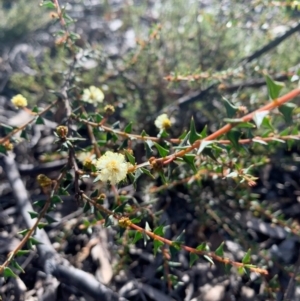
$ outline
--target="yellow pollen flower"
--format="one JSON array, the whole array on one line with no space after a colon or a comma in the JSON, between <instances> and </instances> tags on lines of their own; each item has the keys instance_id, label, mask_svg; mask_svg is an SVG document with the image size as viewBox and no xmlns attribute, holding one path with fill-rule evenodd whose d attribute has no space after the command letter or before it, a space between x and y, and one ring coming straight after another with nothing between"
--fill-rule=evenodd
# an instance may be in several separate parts
<instances>
[{"instance_id":1,"label":"yellow pollen flower","mask_svg":"<svg viewBox=\"0 0 300 301\"><path fill-rule=\"evenodd\" d=\"M23 96L20 94L19 94L15 96L11 99L11 101L15 107L19 108L26 107L28 103L27 104L27 99Z\"/></svg>"},{"instance_id":2,"label":"yellow pollen flower","mask_svg":"<svg viewBox=\"0 0 300 301\"><path fill-rule=\"evenodd\" d=\"M166 130L170 128L171 127L171 123L170 118L169 120L167 113L166 115L165 113L157 117L155 121L155 125L158 129L162 130Z\"/></svg>"},{"instance_id":3,"label":"yellow pollen flower","mask_svg":"<svg viewBox=\"0 0 300 301\"><path fill-rule=\"evenodd\" d=\"M107 151L104 155L99 158L96 163L96 167L99 171L99 177L101 181L105 182L109 181L112 185L114 185L125 179L128 171L128 165L123 154L116 153L110 152L112 151Z\"/></svg>"},{"instance_id":4,"label":"yellow pollen flower","mask_svg":"<svg viewBox=\"0 0 300 301\"><path fill-rule=\"evenodd\" d=\"M90 86L88 89L84 89L82 97L82 101L96 105L98 104L96 103L102 103L104 99L104 94L101 89L98 88L94 86Z\"/></svg>"}]
</instances>

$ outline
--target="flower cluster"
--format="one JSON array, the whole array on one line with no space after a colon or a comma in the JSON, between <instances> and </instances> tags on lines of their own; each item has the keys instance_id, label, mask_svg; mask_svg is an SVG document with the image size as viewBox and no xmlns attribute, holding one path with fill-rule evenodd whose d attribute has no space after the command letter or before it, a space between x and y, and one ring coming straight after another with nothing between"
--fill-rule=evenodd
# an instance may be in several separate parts
<instances>
[{"instance_id":1,"label":"flower cluster","mask_svg":"<svg viewBox=\"0 0 300 301\"><path fill-rule=\"evenodd\" d=\"M163 114L159 116L158 116L155 121L155 125L158 129L162 130L166 130L170 128L171 127L171 123L170 119L169 119L167 114Z\"/></svg>"},{"instance_id":2,"label":"flower cluster","mask_svg":"<svg viewBox=\"0 0 300 301\"><path fill-rule=\"evenodd\" d=\"M128 164L125 160L125 156L122 154L116 153L109 151L107 151L104 155L99 158L96 163L96 167L99 171L99 177L101 181L106 182L108 181L113 185L125 179L128 171Z\"/></svg>"},{"instance_id":3,"label":"flower cluster","mask_svg":"<svg viewBox=\"0 0 300 301\"><path fill-rule=\"evenodd\" d=\"M84 89L82 97L82 101L96 105L98 104L96 103L102 103L104 99L104 94L101 89L98 88L94 86L90 86L88 89Z\"/></svg>"},{"instance_id":4,"label":"flower cluster","mask_svg":"<svg viewBox=\"0 0 300 301\"><path fill-rule=\"evenodd\" d=\"M15 96L11 99L11 101L16 108L19 108L26 107L28 103L27 104L27 99L23 96L20 94L19 94Z\"/></svg>"}]
</instances>

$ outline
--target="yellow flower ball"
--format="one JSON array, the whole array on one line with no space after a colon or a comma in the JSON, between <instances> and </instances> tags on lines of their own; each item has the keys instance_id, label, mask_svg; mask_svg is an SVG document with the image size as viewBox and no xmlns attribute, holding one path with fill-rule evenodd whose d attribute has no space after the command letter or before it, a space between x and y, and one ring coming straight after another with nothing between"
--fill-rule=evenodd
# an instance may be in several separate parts
<instances>
[{"instance_id":1,"label":"yellow flower ball","mask_svg":"<svg viewBox=\"0 0 300 301\"><path fill-rule=\"evenodd\" d=\"M19 108L26 107L28 103L27 104L27 99L23 96L20 94L19 94L15 96L11 99L11 101L16 108Z\"/></svg>"}]
</instances>

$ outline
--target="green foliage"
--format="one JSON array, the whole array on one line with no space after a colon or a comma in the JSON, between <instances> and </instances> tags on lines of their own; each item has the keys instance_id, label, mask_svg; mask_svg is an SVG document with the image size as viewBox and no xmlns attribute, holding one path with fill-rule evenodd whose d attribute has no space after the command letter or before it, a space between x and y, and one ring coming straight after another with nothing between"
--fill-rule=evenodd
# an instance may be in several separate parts
<instances>
[{"instance_id":1,"label":"green foliage","mask_svg":"<svg viewBox=\"0 0 300 301\"><path fill-rule=\"evenodd\" d=\"M44 26L50 21L50 17L40 9L38 1L32 0L21 0L15 1L11 0L0 0L0 46L0 51L3 46L13 45L21 39L23 39L29 34Z\"/></svg>"}]
</instances>

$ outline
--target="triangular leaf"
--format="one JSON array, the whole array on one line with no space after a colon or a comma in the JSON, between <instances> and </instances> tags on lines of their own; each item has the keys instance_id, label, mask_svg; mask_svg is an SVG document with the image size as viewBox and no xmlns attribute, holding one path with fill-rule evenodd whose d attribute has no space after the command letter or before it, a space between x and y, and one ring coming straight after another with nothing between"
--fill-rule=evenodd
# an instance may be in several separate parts
<instances>
[{"instance_id":1,"label":"triangular leaf","mask_svg":"<svg viewBox=\"0 0 300 301\"><path fill-rule=\"evenodd\" d=\"M37 218L39 215L37 212L28 211L29 216L30 214L31 219Z\"/></svg>"},{"instance_id":2,"label":"triangular leaf","mask_svg":"<svg viewBox=\"0 0 300 301\"><path fill-rule=\"evenodd\" d=\"M125 149L125 153L128 160L132 165L135 165L135 157L130 153L126 150Z\"/></svg>"},{"instance_id":3,"label":"triangular leaf","mask_svg":"<svg viewBox=\"0 0 300 301\"><path fill-rule=\"evenodd\" d=\"M42 118L39 116L38 116L35 123L39 125L40 124L45 124L43 118Z\"/></svg>"},{"instance_id":4,"label":"triangular leaf","mask_svg":"<svg viewBox=\"0 0 300 301\"><path fill-rule=\"evenodd\" d=\"M292 123L293 119L293 112L296 106L294 103L286 103L279 107L278 109L282 114L287 125L290 125Z\"/></svg>"},{"instance_id":5,"label":"triangular leaf","mask_svg":"<svg viewBox=\"0 0 300 301\"><path fill-rule=\"evenodd\" d=\"M135 236L132 242L134 244L138 241L143 238L143 234L141 232L137 231L135 232Z\"/></svg>"},{"instance_id":6,"label":"triangular leaf","mask_svg":"<svg viewBox=\"0 0 300 301\"><path fill-rule=\"evenodd\" d=\"M227 115L228 118L231 118L235 116L238 110L238 107L234 106L231 102L224 97L223 98L223 99Z\"/></svg>"},{"instance_id":7,"label":"triangular leaf","mask_svg":"<svg viewBox=\"0 0 300 301\"><path fill-rule=\"evenodd\" d=\"M190 135L189 136L189 140L190 144L193 144L195 141L200 139L202 137L197 133L195 125L194 119L192 116L190 126L190 132L189 130Z\"/></svg>"},{"instance_id":8,"label":"triangular leaf","mask_svg":"<svg viewBox=\"0 0 300 301\"><path fill-rule=\"evenodd\" d=\"M268 89L268 93L271 100L277 99L282 88L285 86L284 83L278 82L279 81L275 81L268 75L265 76Z\"/></svg>"},{"instance_id":9,"label":"triangular leaf","mask_svg":"<svg viewBox=\"0 0 300 301\"><path fill-rule=\"evenodd\" d=\"M207 251L207 246L206 242L204 242L202 243L196 247L196 250L203 251Z\"/></svg>"},{"instance_id":10,"label":"triangular leaf","mask_svg":"<svg viewBox=\"0 0 300 301\"><path fill-rule=\"evenodd\" d=\"M250 263L251 259L251 250L250 248L244 256L242 260L243 265L244 264L246 264Z\"/></svg>"},{"instance_id":11,"label":"triangular leaf","mask_svg":"<svg viewBox=\"0 0 300 301\"><path fill-rule=\"evenodd\" d=\"M166 157L168 155L169 151L169 150L164 148L157 143L155 141L154 145L155 143L155 146L157 149L161 157Z\"/></svg>"},{"instance_id":12,"label":"triangular leaf","mask_svg":"<svg viewBox=\"0 0 300 301\"><path fill-rule=\"evenodd\" d=\"M198 150L197 153L197 155L201 154L204 149L209 145L215 142L213 141L202 140Z\"/></svg>"},{"instance_id":13,"label":"triangular leaf","mask_svg":"<svg viewBox=\"0 0 300 301\"><path fill-rule=\"evenodd\" d=\"M155 178L148 169L144 168L140 168L143 173L149 176L153 179L155 179Z\"/></svg>"},{"instance_id":14,"label":"triangular leaf","mask_svg":"<svg viewBox=\"0 0 300 301\"><path fill-rule=\"evenodd\" d=\"M12 260L11 264L13 268L14 268L22 272L23 273L25 273L24 269L20 266L16 260Z\"/></svg>"},{"instance_id":15,"label":"triangular leaf","mask_svg":"<svg viewBox=\"0 0 300 301\"><path fill-rule=\"evenodd\" d=\"M151 140L146 140L144 144L145 145L146 153L147 158L149 158L153 155L153 151L152 148L154 144L153 143Z\"/></svg>"},{"instance_id":16,"label":"triangular leaf","mask_svg":"<svg viewBox=\"0 0 300 301\"><path fill-rule=\"evenodd\" d=\"M10 277L17 278L17 276L9 267L5 267L3 273L4 278L8 278Z\"/></svg>"},{"instance_id":17,"label":"triangular leaf","mask_svg":"<svg viewBox=\"0 0 300 301\"><path fill-rule=\"evenodd\" d=\"M215 254L218 256L223 257L224 256L224 252L223 248L224 246L224 242L222 242L219 247L215 250Z\"/></svg>"},{"instance_id":18,"label":"triangular leaf","mask_svg":"<svg viewBox=\"0 0 300 301\"><path fill-rule=\"evenodd\" d=\"M253 121L254 121L257 127L257 128L261 128L260 127L262 123L264 118L268 115L269 111L258 111L260 112L256 112L253 117Z\"/></svg>"},{"instance_id":19,"label":"triangular leaf","mask_svg":"<svg viewBox=\"0 0 300 301\"><path fill-rule=\"evenodd\" d=\"M126 126L124 130L125 133L131 133L132 131L132 122L131 122L127 125Z\"/></svg>"},{"instance_id":20,"label":"triangular leaf","mask_svg":"<svg viewBox=\"0 0 300 301\"><path fill-rule=\"evenodd\" d=\"M199 259L199 256L198 255L194 253L190 253L189 266L192 267L195 262L195 261Z\"/></svg>"},{"instance_id":21,"label":"triangular leaf","mask_svg":"<svg viewBox=\"0 0 300 301\"><path fill-rule=\"evenodd\" d=\"M193 154L185 154L187 155L183 156L183 160L191 167L194 173L198 172L197 171L194 160L195 160L195 155Z\"/></svg>"},{"instance_id":22,"label":"triangular leaf","mask_svg":"<svg viewBox=\"0 0 300 301\"><path fill-rule=\"evenodd\" d=\"M240 149L239 139L240 139L241 134L240 132L235 130L232 130L227 133L227 137L230 141L235 149L238 150Z\"/></svg>"}]
</instances>

